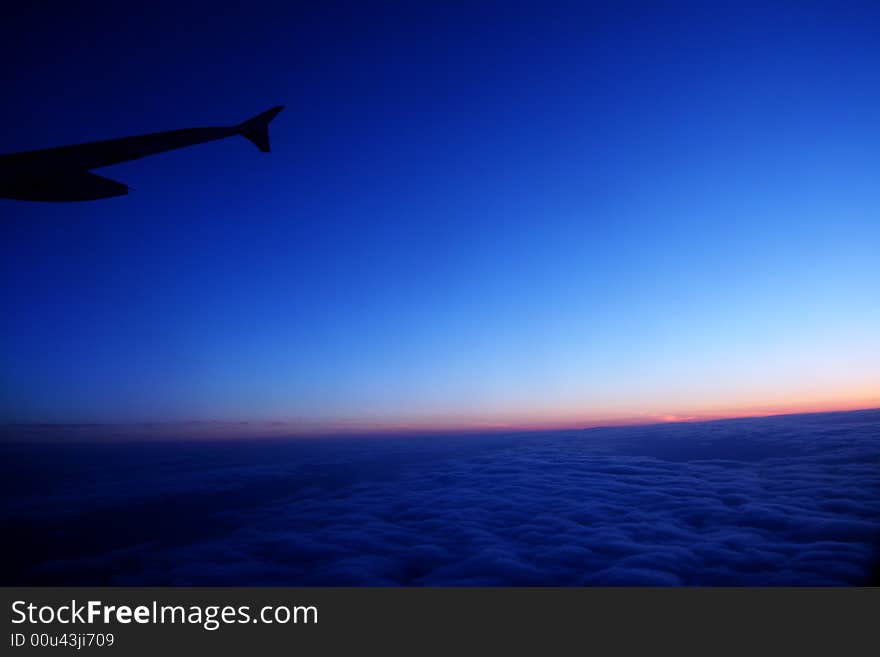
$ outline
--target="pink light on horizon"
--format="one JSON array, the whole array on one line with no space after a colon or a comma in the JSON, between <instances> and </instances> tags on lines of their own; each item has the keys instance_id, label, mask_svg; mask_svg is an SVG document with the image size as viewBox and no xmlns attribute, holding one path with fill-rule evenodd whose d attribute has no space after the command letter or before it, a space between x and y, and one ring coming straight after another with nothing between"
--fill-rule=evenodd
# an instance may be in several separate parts
<instances>
[{"instance_id":1,"label":"pink light on horizon","mask_svg":"<svg viewBox=\"0 0 880 657\"><path fill-rule=\"evenodd\" d=\"M529 415L523 414L514 419L484 417L458 418L423 417L397 421L377 419L367 421L358 419L317 421L291 420L196 420L190 421L70 424L31 424L0 426L0 440L19 440L23 438L39 440L113 439L132 440L174 440L272 438L345 435L460 433L483 433L578 430L609 426L631 426L798 414L880 409L880 394L847 400L805 400L798 403L758 405L674 412L645 412L604 416L593 413L555 415L552 419L538 414Z\"/></svg>"}]
</instances>

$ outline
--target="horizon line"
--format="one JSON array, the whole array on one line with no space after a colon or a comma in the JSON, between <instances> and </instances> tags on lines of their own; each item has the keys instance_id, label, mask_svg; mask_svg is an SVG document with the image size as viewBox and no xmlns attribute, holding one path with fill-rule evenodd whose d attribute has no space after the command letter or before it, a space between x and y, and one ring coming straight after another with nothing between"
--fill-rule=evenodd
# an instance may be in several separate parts
<instances>
[{"instance_id":1,"label":"horizon line","mask_svg":"<svg viewBox=\"0 0 880 657\"><path fill-rule=\"evenodd\" d=\"M0 442L19 442L9 432L27 430L31 437L38 435L44 438L43 431L61 431L68 435L56 437L60 441L70 437L69 432L96 430L101 434L88 437L98 440L153 440L158 441L296 439L346 437L469 435L512 433L533 433L567 431L583 431L606 428L645 427L673 424L694 424L753 419L880 411L880 405L853 407L779 411L754 411L735 414L711 414L680 416L670 414L612 419L586 424L531 425L525 424L481 424L450 426L403 425L367 426L328 425L323 428L307 427L295 421L264 420L183 420L124 422L23 422L0 423ZM184 428L206 430L202 433L188 434L175 431ZM235 430L254 429L262 432L258 434L228 433Z\"/></svg>"}]
</instances>

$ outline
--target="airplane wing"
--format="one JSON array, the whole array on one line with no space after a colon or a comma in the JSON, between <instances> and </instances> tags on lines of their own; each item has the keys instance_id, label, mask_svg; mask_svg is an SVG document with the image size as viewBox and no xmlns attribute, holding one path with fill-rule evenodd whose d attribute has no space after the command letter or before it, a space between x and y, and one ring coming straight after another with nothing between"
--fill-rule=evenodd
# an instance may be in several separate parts
<instances>
[{"instance_id":1,"label":"airplane wing","mask_svg":"<svg viewBox=\"0 0 880 657\"><path fill-rule=\"evenodd\" d=\"M59 201L92 200L127 194L128 186L88 172L91 170L137 159L163 152L239 135L247 139L263 152L270 151L269 124L284 107L276 106L248 120L233 126L182 129L19 153L0 156L0 197L22 200L42 200Z\"/></svg>"}]
</instances>

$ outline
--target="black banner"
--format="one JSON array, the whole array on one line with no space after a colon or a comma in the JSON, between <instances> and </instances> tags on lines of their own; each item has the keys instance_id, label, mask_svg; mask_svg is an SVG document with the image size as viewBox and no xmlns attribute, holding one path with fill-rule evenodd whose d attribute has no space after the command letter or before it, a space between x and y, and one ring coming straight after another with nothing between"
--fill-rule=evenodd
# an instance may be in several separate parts
<instances>
[{"instance_id":1,"label":"black banner","mask_svg":"<svg viewBox=\"0 0 880 657\"><path fill-rule=\"evenodd\" d=\"M655 650L659 648L795 650L802 647L849 655L876 651L876 622L880 601L880 589L792 589L493 588L3 588L5 624L4 654L89 654L148 655L159 653L240 654L257 649L258 654L339 654L352 651L392 650L413 653L428 648L460 653L509 650L549 654L572 650Z\"/></svg>"}]
</instances>

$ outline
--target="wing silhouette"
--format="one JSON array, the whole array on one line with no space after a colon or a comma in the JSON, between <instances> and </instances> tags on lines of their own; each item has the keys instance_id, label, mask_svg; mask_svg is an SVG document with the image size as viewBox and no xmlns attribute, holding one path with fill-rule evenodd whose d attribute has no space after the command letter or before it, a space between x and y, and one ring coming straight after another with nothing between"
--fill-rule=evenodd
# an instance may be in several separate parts
<instances>
[{"instance_id":1,"label":"wing silhouette","mask_svg":"<svg viewBox=\"0 0 880 657\"><path fill-rule=\"evenodd\" d=\"M104 199L127 194L129 188L123 184L89 172L90 170L137 159L168 151L235 136L243 136L263 152L269 152L270 148L268 125L284 107L277 106L235 126L182 129L0 156L0 197L22 200L45 201L78 201Z\"/></svg>"}]
</instances>

